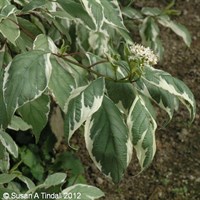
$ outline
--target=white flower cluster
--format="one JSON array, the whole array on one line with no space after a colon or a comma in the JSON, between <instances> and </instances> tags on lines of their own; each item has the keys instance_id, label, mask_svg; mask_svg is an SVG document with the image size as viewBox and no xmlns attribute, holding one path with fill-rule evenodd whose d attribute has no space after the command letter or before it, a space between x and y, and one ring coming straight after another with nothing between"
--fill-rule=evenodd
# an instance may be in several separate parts
<instances>
[{"instance_id":1,"label":"white flower cluster","mask_svg":"<svg viewBox=\"0 0 200 200\"><path fill-rule=\"evenodd\" d=\"M143 59L146 64L154 65L157 64L158 60L157 56L154 53L149 47L145 47L141 45L137 44L133 45L130 48L131 52L134 56L135 57Z\"/></svg>"}]
</instances>

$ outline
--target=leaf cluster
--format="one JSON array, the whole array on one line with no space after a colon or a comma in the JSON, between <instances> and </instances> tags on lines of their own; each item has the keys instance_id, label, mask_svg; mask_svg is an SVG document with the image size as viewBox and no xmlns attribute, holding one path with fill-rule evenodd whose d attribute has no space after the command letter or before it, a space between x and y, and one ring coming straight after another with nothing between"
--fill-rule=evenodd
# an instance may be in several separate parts
<instances>
[{"instance_id":1,"label":"leaf cluster","mask_svg":"<svg viewBox=\"0 0 200 200\"><path fill-rule=\"evenodd\" d=\"M88 152L96 167L116 183L121 180L126 169L130 162L134 148L142 171L150 165L156 152L156 144L155 133L157 126L154 104L167 112L169 121L172 119L174 112L178 110L179 102L183 103L189 111L191 121L193 121L196 113L196 106L193 94L183 82L164 71L154 68L150 62L145 62L151 55L149 49L144 50L139 56L131 51L135 46L130 34L130 29L125 25L126 19L137 20L141 22L140 33L144 44L149 46L161 56L163 49L159 36L159 30L157 22L171 29L183 38L185 43L189 46L191 41L189 33L186 28L170 19L167 13L155 8L143 8L140 12L131 7L121 7L117 0L110 1L80 0L58 0L54 1L46 0L1 0L0 6L0 146L2 150L0 168L2 172L0 176L0 192L22 192L13 180L18 179L27 186L26 194L33 194L38 191L64 192L81 192L82 199L95 199L104 195L98 188L82 184L69 185L74 183L74 177L83 173L82 166L73 153L65 152L57 156L53 155L54 161L51 160L52 152L55 147L47 133L42 139L42 132L53 132L59 141L58 135L64 136L70 147L75 148L71 140L75 132L83 134ZM20 140L23 144L23 136L18 140L9 131L13 130L17 135L21 130L35 137L31 145L28 141L20 147ZM63 170L70 170L71 175L66 189L66 175ZM15 166L10 166L10 154L15 163L20 162ZM43 149L42 156L38 156L41 148ZM57 113L52 119L53 113L57 108ZM49 162L48 166L44 165L44 160ZM45 130L49 126L50 131ZM65 165L64 160L68 160Z\"/></svg>"}]
</instances>

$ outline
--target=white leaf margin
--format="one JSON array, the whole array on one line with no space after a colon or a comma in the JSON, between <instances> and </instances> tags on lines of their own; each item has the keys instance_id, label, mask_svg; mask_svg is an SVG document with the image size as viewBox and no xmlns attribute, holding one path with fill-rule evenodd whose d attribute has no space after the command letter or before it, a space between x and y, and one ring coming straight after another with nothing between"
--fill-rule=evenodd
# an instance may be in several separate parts
<instances>
[{"instance_id":1,"label":"white leaf margin","mask_svg":"<svg viewBox=\"0 0 200 200\"><path fill-rule=\"evenodd\" d=\"M127 118L127 125L128 127L131 140L132 140L132 135L135 133L132 133L133 122L132 117L132 113L138 101L139 101L144 108L144 112L145 112L149 115L153 129L152 136L153 134L153 151L151 160L153 160L153 158L156 152L156 145L155 132L157 128L157 124L153 117L147 108L144 101L140 95L136 95L135 99L130 109L129 114ZM148 129L147 129L142 133L141 138L137 143L136 145L133 145L136 151L136 154L140 164L141 168L141 173L145 168L143 166L145 159L146 156L145 155L148 150L147 148L145 149L143 149L142 145L144 137L145 137L148 131Z\"/></svg>"},{"instance_id":2,"label":"white leaf margin","mask_svg":"<svg viewBox=\"0 0 200 200\"><path fill-rule=\"evenodd\" d=\"M88 193L83 194L88 198L83 200L94 200L104 196L104 194L99 188L92 186L84 184L76 184L67 188L62 191L62 196L65 197L65 195L70 194L68 193L72 193L78 195L78 192L76 192L77 188L79 192L82 187L82 189L86 188L91 190L89 191L95 190L95 193L98 193L92 196L90 195L92 194L86 194ZM81 197L82 195L81 191L80 193L80 198L82 199ZM76 191L73 191L74 190Z\"/></svg>"},{"instance_id":3,"label":"white leaf margin","mask_svg":"<svg viewBox=\"0 0 200 200\"><path fill-rule=\"evenodd\" d=\"M18 147L14 140L13 140L9 134L1 130L0 131L0 140L3 146L7 149L10 154L12 154L16 159L18 156Z\"/></svg>"},{"instance_id":4,"label":"white leaf margin","mask_svg":"<svg viewBox=\"0 0 200 200\"><path fill-rule=\"evenodd\" d=\"M45 66L45 73L47 82L46 86L42 91L38 90L38 92L34 97L33 99L30 99L26 101L25 100L21 106L20 104L19 106L18 101L16 101L15 106L13 113L20 107L27 103L31 101L33 101L42 95L43 92L47 89L50 78L51 77L52 67L50 60L51 53L44 53L43 58L44 56ZM12 62L10 62L5 69L4 77L3 82L3 94L5 94L6 88L6 84L9 80L9 70L12 64ZM8 105L6 103L5 95L3 95L4 97L4 99L6 107L8 107Z\"/></svg>"},{"instance_id":5,"label":"white leaf margin","mask_svg":"<svg viewBox=\"0 0 200 200\"><path fill-rule=\"evenodd\" d=\"M74 121L73 119L74 124L74 128L72 130L71 125L70 121L69 123L68 144L70 140L75 131L86 121L88 117L89 117L99 109L102 103L104 95L105 87L105 83L104 79L102 79L103 83L103 92L101 96L94 96L93 104L91 108L88 108L90 107L84 105L84 92L87 88L91 86L91 85L94 81L85 86L84 86L77 88L73 91L72 92L66 103L64 107L64 113L67 115L69 107L69 102L80 95L81 95L81 105L82 105L80 113L81 114L80 119L80 121L76 121L75 116L75 112L74 115ZM96 81L99 79L95 80Z\"/></svg>"},{"instance_id":6,"label":"white leaf margin","mask_svg":"<svg viewBox=\"0 0 200 200\"><path fill-rule=\"evenodd\" d=\"M170 74L158 69L152 68L154 67L146 66L149 70L153 71L153 73L166 73L163 75L167 75L176 80L180 82L185 87L185 91L182 93L178 92L172 84L167 83L167 82L163 77L162 79L162 75L158 75L158 77L157 77L159 82L157 83L149 80L144 77L146 76L142 76L142 80L143 79L153 85L164 90L169 92L171 94L176 96L187 108L190 114L191 120L192 121L194 120L196 112L196 103L194 99L194 97L192 93L189 89L185 84L185 83L180 80L173 77ZM190 94L190 97L186 92L186 90L189 90ZM175 110L177 110L177 106L176 105ZM189 105L185 102L187 102L191 105Z\"/></svg>"}]
</instances>

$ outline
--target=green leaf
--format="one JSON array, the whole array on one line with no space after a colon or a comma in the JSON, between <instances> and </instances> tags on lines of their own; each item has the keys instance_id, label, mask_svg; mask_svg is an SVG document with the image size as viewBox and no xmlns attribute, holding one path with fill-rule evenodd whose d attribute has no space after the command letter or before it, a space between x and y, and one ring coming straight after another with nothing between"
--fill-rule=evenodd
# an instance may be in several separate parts
<instances>
[{"instance_id":1,"label":"green leaf","mask_svg":"<svg viewBox=\"0 0 200 200\"><path fill-rule=\"evenodd\" d=\"M10 5L10 4L9 0L1 0L0 3L0 9L1 9L5 6Z\"/></svg>"},{"instance_id":2,"label":"green leaf","mask_svg":"<svg viewBox=\"0 0 200 200\"><path fill-rule=\"evenodd\" d=\"M62 10L58 10L60 11L55 11L51 12L51 16L52 15L56 17L61 19L72 20L75 18L73 17L69 14L66 12Z\"/></svg>"},{"instance_id":3,"label":"green leaf","mask_svg":"<svg viewBox=\"0 0 200 200\"><path fill-rule=\"evenodd\" d=\"M129 18L134 19L143 19L143 16L139 10L138 12L138 10L131 7L125 7L123 8L122 9L122 14Z\"/></svg>"},{"instance_id":4,"label":"green leaf","mask_svg":"<svg viewBox=\"0 0 200 200\"><path fill-rule=\"evenodd\" d=\"M139 91L140 91L144 94L149 97L153 100L162 108L167 112L171 120L174 110L178 110L178 104L177 99L179 99L187 108L189 110L191 121L193 121L195 117L196 111L196 105L195 101L194 96L190 90L182 81L177 79L173 77L168 73L161 70L155 69L151 67L147 66L145 68L145 72L144 76L141 77L141 80L137 81L137 85L139 86Z\"/></svg>"},{"instance_id":5,"label":"green leaf","mask_svg":"<svg viewBox=\"0 0 200 200\"><path fill-rule=\"evenodd\" d=\"M18 179L22 181L22 182L26 184L26 185L29 190L35 187L35 185L32 181L32 180L25 176L21 175L17 177L19 178Z\"/></svg>"},{"instance_id":6,"label":"green leaf","mask_svg":"<svg viewBox=\"0 0 200 200\"><path fill-rule=\"evenodd\" d=\"M89 51L90 47L88 39L89 37L89 33L90 33L86 27L84 26L86 25L78 24L76 26L76 30L78 30L76 34L77 34L77 44L81 50L85 52Z\"/></svg>"},{"instance_id":7,"label":"green leaf","mask_svg":"<svg viewBox=\"0 0 200 200\"><path fill-rule=\"evenodd\" d=\"M64 173L57 172L59 173L55 173L48 176L43 183L36 186L32 185L32 186L27 193L30 193L28 192L34 193L36 190L38 194L39 193L41 192L39 191L44 191L45 189L45 192L49 190L46 189L51 188L49 191L53 192L55 190L52 190L54 186L60 185L64 183L66 178L66 174Z\"/></svg>"},{"instance_id":8,"label":"green leaf","mask_svg":"<svg viewBox=\"0 0 200 200\"><path fill-rule=\"evenodd\" d=\"M57 1L68 14L74 17L74 19L76 19L89 27L89 29L93 29L94 31L95 27L95 26L91 18L80 3L75 2L71 0L64 1L62 0L57 0Z\"/></svg>"},{"instance_id":9,"label":"green leaf","mask_svg":"<svg viewBox=\"0 0 200 200\"><path fill-rule=\"evenodd\" d=\"M109 98L111 98L112 99L114 103L118 105L118 107L122 108L123 111L127 112L129 108L130 108L135 97L135 96L132 84L130 83L122 83L111 81L106 81L106 87Z\"/></svg>"},{"instance_id":10,"label":"green leaf","mask_svg":"<svg viewBox=\"0 0 200 200\"><path fill-rule=\"evenodd\" d=\"M42 50L48 52L54 53L57 54L58 52L58 50L56 46L50 37L47 36L43 34L41 34L37 36L33 44L33 49L36 50Z\"/></svg>"},{"instance_id":11,"label":"green leaf","mask_svg":"<svg viewBox=\"0 0 200 200\"><path fill-rule=\"evenodd\" d=\"M33 37L34 39L37 35L41 34L41 31L40 30L35 24L28 20L21 17L18 17L17 19L19 24L21 28L27 31L26 34L29 34L28 36L30 37L30 33ZM32 37L31 40L32 42Z\"/></svg>"},{"instance_id":12,"label":"green leaf","mask_svg":"<svg viewBox=\"0 0 200 200\"><path fill-rule=\"evenodd\" d=\"M80 87L85 85L88 84L89 80L88 82L88 75L87 70L84 69L76 65L76 62L78 65L77 59L76 61L73 57L69 56L66 58L69 60L67 60L60 58L57 57L56 60L60 66L61 65L64 69L68 69L66 70L71 73L71 74L74 78L74 80L76 84L76 85Z\"/></svg>"},{"instance_id":13,"label":"green leaf","mask_svg":"<svg viewBox=\"0 0 200 200\"><path fill-rule=\"evenodd\" d=\"M126 30L128 32L125 26L124 25L121 11L119 5L118 1L116 0L111 0L107 1L101 1L102 6L104 13L104 19L107 24L113 26L113 27Z\"/></svg>"},{"instance_id":14,"label":"green leaf","mask_svg":"<svg viewBox=\"0 0 200 200\"><path fill-rule=\"evenodd\" d=\"M22 53L27 52L27 50L32 48L32 43L30 39L26 36L25 36L23 32L22 34L21 32L20 37L18 37L16 41L16 45L20 52Z\"/></svg>"},{"instance_id":15,"label":"green leaf","mask_svg":"<svg viewBox=\"0 0 200 200\"><path fill-rule=\"evenodd\" d=\"M158 22L164 26L169 28L182 38L187 46L190 47L191 43L192 40L191 35L187 28L183 25L171 20L170 19L168 16L162 15L163 16L159 16L158 21Z\"/></svg>"},{"instance_id":16,"label":"green leaf","mask_svg":"<svg viewBox=\"0 0 200 200\"><path fill-rule=\"evenodd\" d=\"M3 145L8 151L8 152L14 156L16 159L18 156L18 148L16 144L9 134L1 130L0 131L0 140Z\"/></svg>"},{"instance_id":17,"label":"green leaf","mask_svg":"<svg viewBox=\"0 0 200 200\"><path fill-rule=\"evenodd\" d=\"M62 192L63 200L64 198L65 200L69 193L73 194L77 194L72 196L74 197L71 198L69 199L74 200L79 199L88 200L92 200L99 199L99 198L104 196L104 193L99 189L93 186L91 186L83 184L78 184L74 185L63 190Z\"/></svg>"},{"instance_id":18,"label":"green leaf","mask_svg":"<svg viewBox=\"0 0 200 200\"><path fill-rule=\"evenodd\" d=\"M147 7L143 7L141 11L144 15L153 16L157 16L161 14L162 12L159 8L153 7L155 8Z\"/></svg>"},{"instance_id":19,"label":"green leaf","mask_svg":"<svg viewBox=\"0 0 200 200\"><path fill-rule=\"evenodd\" d=\"M161 60L162 56L163 58L164 49L162 45L162 43L160 39L159 38L159 28L157 24L153 18L151 17L146 17L143 21L142 25L140 27L140 35L142 39L142 43L145 45L148 45L151 49L155 51L155 52Z\"/></svg>"},{"instance_id":20,"label":"green leaf","mask_svg":"<svg viewBox=\"0 0 200 200\"><path fill-rule=\"evenodd\" d=\"M0 22L0 31L4 37L8 39L11 43L15 45L15 43L16 39L20 36L20 32L19 28L17 24L17 20L15 16L13 15L9 16L9 17L5 19Z\"/></svg>"},{"instance_id":21,"label":"green leaf","mask_svg":"<svg viewBox=\"0 0 200 200\"><path fill-rule=\"evenodd\" d=\"M41 132L46 125L48 121L48 117L50 110L50 100L48 96L46 95L41 95L41 96L33 101L27 103L18 109L18 111L22 117L24 121L31 125L33 130L34 135L36 139L36 142L38 142Z\"/></svg>"},{"instance_id":22,"label":"green leaf","mask_svg":"<svg viewBox=\"0 0 200 200\"><path fill-rule=\"evenodd\" d=\"M49 187L58 185L64 183L66 178L66 174L64 173L55 173L53 174L48 176L46 180L45 180L43 184L45 188L48 188Z\"/></svg>"},{"instance_id":23,"label":"green leaf","mask_svg":"<svg viewBox=\"0 0 200 200\"><path fill-rule=\"evenodd\" d=\"M15 6L13 5L7 5L6 7L5 5L1 11L0 16L0 21L3 19L5 19L12 14L14 14L17 10Z\"/></svg>"},{"instance_id":24,"label":"green leaf","mask_svg":"<svg viewBox=\"0 0 200 200\"><path fill-rule=\"evenodd\" d=\"M137 157L139 161L141 167L141 171L142 171L149 166L152 161L156 151L155 135L155 131L157 127L156 123L154 119L148 109L144 100L141 96L137 95L130 109L129 114L127 118L127 123L129 130L129 134L130 134L132 138L132 142L136 151Z\"/></svg>"},{"instance_id":25,"label":"green leaf","mask_svg":"<svg viewBox=\"0 0 200 200\"><path fill-rule=\"evenodd\" d=\"M69 20L62 20L56 17L56 18L52 16L52 18L48 20L54 25L51 26L49 31L48 32L49 38L50 36L53 41L58 41L64 36L66 38L65 41L66 42L69 44L73 43L72 42L71 37L69 33L70 31L70 27L68 25L64 24L67 23L72 24L69 21ZM63 43L60 50L61 53L65 52L65 51L67 47L67 46L64 47L63 45L65 44ZM66 22L64 23L62 23L62 21ZM63 52L63 47L65 49ZM63 11L63 12L67 13L64 11Z\"/></svg>"},{"instance_id":26,"label":"green leaf","mask_svg":"<svg viewBox=\"0 0 200 200\"><path fill-rule=\"evenodd\" d=\"M21 52L26 52L28 50L32 50L33 46L33 41L37 36L37 35L41 34L41 32L39 28L34 24L32 22L25 19L21 17L18 17L18 23L21 29L27 31L21 31L20 35L21 36L17 38L16 43L17 47L20 48Z\"/></svg>"},{"instance_id":27,"label":"green leaf","mask_svg":"<svg viewBox=\"0 0 200 200\"><path fill-rule=\"evenodd\" d=\"M103 99L105 83L104 84L104 79L100 78L96 80L95 80L88 85L75 89L71 94L65 106L65 114L66 112L65 119L65 132L69 142L70 139L76 130L82 125L85 120L98 110L101 105Z\"/></svg>"},{"instance_id":28,"label":"green leaf","mask_svg":"<svg viewBox=\"0 0 200 200\"><path fill-rule=\"evenodd\" d=\"M46 32L45 27L45 23L42 22L42 20L41 22L39 18L33 15L30 15L31 20L44 35ZM45 16L46 15L42 16L45 17ZM47 19L47 16L46 17Z\"/></svg>"},{"instance_id":29,"label":"green leaf","mask_svg":"<svg viewBox=\"0 0 200 200\"><path fill-rule=\"evenodd\" d=\"M108 33L104 30L105 31L91 31L89 35L88 41L90 46L97 55L104 55L107 51L108 53L109 47L108 45L109 37Z\"/></svg>"},{"instance_id":30,"label":"green leaf","mask_svg":"<svg viewBox=\"0 0 200 200\"><path fill-rule=\"evenodd\" d=\"M5 185L7 185L7 189L9 189L13 191L11 192L16 192L14 193L19 194L20 193L19 182L18 184L17 180L14 180L12 181L7 184Z\"/></svg>"},{"instance_id":31,"label":"green leaf","mask_svg":"<svg viewBox=\"0 0 200 200\"><path fill-rule=\"evenodd\" d=\"M39 8L45 5L47 2L46 0L33 0L31 1L23 7L22 12L27 12L33 10L37 8Z\"/></svg>"},{"instance_id":32,"label":"green leaf","mask_svg":"<svg viewBox=\"0 0 200 200\"><path fill-rule=\"evenodd\" d=\"M41 163L43 162L41 161L39 155L38 157L39 151L34 151L32 148L32 150L26 147L22 147L20 150L20 156L22 161L25 165L29 167L29 169L28 169L35 179L41 181L43 180L44 168Z\"/></svg>"},{"instance_id":33,"label":"green leaf","mask_svg":"<svg viewBox=\"0 0 200 200\"><path fill-rule=\"evenodd\" d=\"M5 104L3 96L3 70L0 66L0 128L4 128L4 130L7 126L9 122L8 121L7 113Z\"/></svg>"},{"instance_id":34,"label":"green leaf","mask_svg":"<svg viewBox=\"0 0 200 200\"><path fill-rule=\"evenodd\" d=\"M127 72L128 67L128 63L124 61L115 62L117 61L115 61L112 63L102 59L101 57L94 54L88 52L86 55L90 63L90 65L93 65L98 62L100 62L100 63L95 65L96 66L93 66L93 70L102 75L106 77L108 77L112 79L113 80L118 80L123 78L128 75ZM106 61L104 62L101 63L101 61Z\"/></svg>"},{"instance_id":35,"label":"green leaf","mask_svg":"<svg viewBox=\"0 0 200 200\"><path fill-rule=\"evenodd\" d=\"M76 177L79 175L84 173L84 168L79 158L72 152L67 151L69 152L64 152L58 155L54 163L54 170L61 171L59 170L66 171L70 171L70 174Z\"/></svg>"},{"instance_id":36,"label":"green leaf","mask_svg":"<svg viewBox=\"0 0 200 200\"><path fill-rule=\"evenodd\" d=\"M11 181L17 177L17 175L16 174L12 174L2 173L4 174L0 174L0 185L3 184L11 182Z\"/></svg>"},{"instance_id":37,"label":"green leaf","mask_svg":"<svg viewBox=\"0 0 200 200\"><path fill-rule=\"evenodd\" d=\"M111 178L116 184L120 181L131 159L132 153L132 145L128 134L128 130L124 122L121 114L119 110L111 100L105 96L103 100L102 105L99 110L86 120L85 129L85 138L86 146L91 158L95 164L103 173Z\"/></svg>"},{"instance_id":38,"label":"green leaf","mask_svg":"<svg viewBox=\"0 0 200 200\"><path fill-rule=\"evenodd\" d=\"M139 91L140 96L143 100L145 103L146 108L147 108L151 115L154 119L156 122L157 112L157 111L153 105L152 102L151 98L148 97L143 94Z\"/></svg>"},{"instance_id":39,"label":"green leaf","mask_svg":"<svg viewBox=\"0 0 200 200\"><path fill-rule=\"evenodd\" d=\"M73 89L77 88L76 87L75 77L73 77L72 71L71 71L69 67L70 67L68 63L63 61L63 60L54 56L55 57L51 57L52 70L52 74L50 79L49 86L48 86L52 93L59 106L60 106L62 110L64 110L64 106L68 99Z\"/></svg>"},{"instance_id":40,"label":"green leaf","mask_svg":"<svg viewBox=\"0 0 200 200\"><path fill-rule=\"evenodd\" d=\"M164 48L161 40L158 36L153 43L152 42L151 47L157 55L160 60L162 60L164 53Z\"/></svg>"},{"instance_id":41,"label":"green leaf","mask_svg":"<svg viewBox=\"0 0 200 200\"><path fill-rule=\"evenodd\" d=\"M4 64L4 60L6 52L5 51L5 45L1 47L3 48L0 49L0 77L4 77L2 76L3 72L3 68L2 70Z\"/></svg>"},{"instance_id":42,"label":"green leaf","mask_svg":"<svg viewBox=\"0 0 200 200\"><path fill-rule=\"evenodd\" d=\"M51 64L49 59L50 55L42 51L30 51L25 53L17 55L9 65L6 69L3 86L4 98L6 103L7 111L10 120L16 109L28 102L29 102L37 98L44 92L47 87L50 78L51 72Z\"/></svg>"},{"instance_id":43,"label":"green leaf","mask_svg":"<svg viewBox=\"0 0 200 200\"><path fill-rule=\"evenodd\" d=\"M28 125L24 120L23 122L23 119L15 115L14 115L11 120L10 125L9 123L8 128L13 130L18 131L20 130L25 131L32 128L30 127L32 126Z\"/></svg>"},{"instance_id":44,"label":"green leaf","mask_svg":"<svg viewBox=\"0 0 200 200\"><path fill-rule=\"evenodd\" d=\"M10 159L9 154L6 150L6 149L2 144L0 141L0 172L7 173L10 168Z\"/></svg>"},{"instance_id":45,"label":"green leaf","mask_svg":"<svg viewBox=\"0 0 200 200\"><path fill-rule=\"evenodd\" d=\"M95 30L100 30L102 27L104 23L104 14L103 7L102 2L98 1L90 0L81 0L82 4L83 4L85 9L95 25Z\"/></svg>"},{"instance_id":46,"label":"green leaf","mask_svg":"<svg viewBox=\"0 0 200 200\"><path fill-rule=\"evenodd\" d=\"M83 4L85 9L95 25L95 30L101 30L103 25L106 23L112 26L126 30L125 26L124 26L122 17L120 9L117 1L115 0L111 1L107 1L81 0Z\"/></svg>"},{"instance_id":47,"label":"green leaf","mask_svg":"<svg viewBox=\"0 0 200 200\"><path fill-rule=\"evenodd\" d=\"M137 84L137 86L136 86L139 91L147 97L154 101L159 107L166 111L169 117L169 119L165 122L168 123L172 118L175 110L177 110L179 106L179 102L177 97L165 90L148 82L148 81L143 80L143 78L136 82Z\"/></svg>"}]
</instances>

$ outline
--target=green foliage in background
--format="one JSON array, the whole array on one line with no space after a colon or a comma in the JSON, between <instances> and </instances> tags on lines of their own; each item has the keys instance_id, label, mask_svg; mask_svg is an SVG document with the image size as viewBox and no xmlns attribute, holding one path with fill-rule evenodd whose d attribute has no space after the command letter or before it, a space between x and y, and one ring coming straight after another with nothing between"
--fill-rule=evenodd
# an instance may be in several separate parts
<instances>
[{"instance_id":1,"label":"green foliage in background","mask_svg":"<svg viewBox=\"0 0 200 200\"><path fill-rule=\"evenodd\" d=\"M151 47L158 56L161 60L162 58L164 53L164 49L160 36L160 28L161 26L169 28L175 33L182 38L185 43L188 47L190 47L191 41L191 36L189 32L185 26L171 19L170 16L176 15L180 15L180 11L173 9L173 7L175 3L175 1L174 0L168 5L162 9L155 7L144 7L140 10L135 8L131 6L133 4L132 1L120 1L121 3L127 5L122 8L122 13L124 16L124 21L127 26L129 30L138 29L140 35L142 40L142 43L147 46Z\"/></svg>"},{"instance_id":2,"label":"green foliage in background","mask_svg":"<svg viewBox=\"0 0 200 200\"><path fill-rule=\"evenodd\" d=\"M166 111L168 118L167 122L172 119L174 112L178 110L179 102L183 103L189 111L190 121L194 120L196 109L194 97L189 88L180 80L173 77L167 72L154 68L157 63L157 58L163 56L163 48L159 33L159 24L170 28L178 35L182 37L188 47L191 42L191 36L185 27L170 19L169 14L174 12L171 4L163 10L156 8L145 7L140 10L134 8L134 3L114 0L105 0L101 1L93 0L12 0L1 0L0 5L0 147L0 196L7 192L9 196L13 193L31 195L44 192L60 194L59 199L65 199L62 195L71 194L77 194L67 199L97 199L105 194L97 188L87 185L84 175L84 168L74 152L78 148L71 139L75 133L84 137L87 150L96 167L116 184L120 181L131 159L134 148L142 171L150 165L156 152L156 143L155 134L157 126L156 120L155 105ZM132 41L130 24L136 21L139 25L138 29L144 46L136 44ZM56 152L56 145L63 133L69 146L66 151Z\"/></svg>"}]
</instances>

